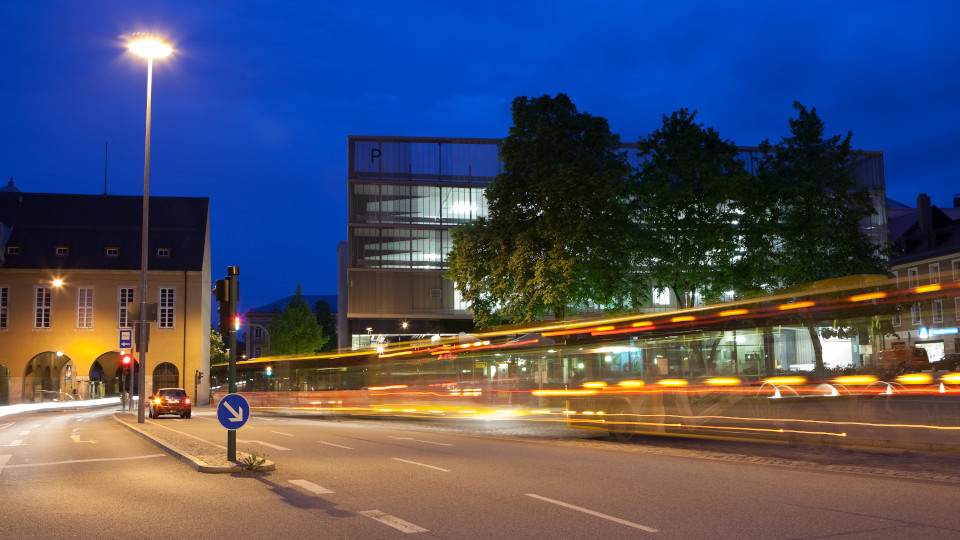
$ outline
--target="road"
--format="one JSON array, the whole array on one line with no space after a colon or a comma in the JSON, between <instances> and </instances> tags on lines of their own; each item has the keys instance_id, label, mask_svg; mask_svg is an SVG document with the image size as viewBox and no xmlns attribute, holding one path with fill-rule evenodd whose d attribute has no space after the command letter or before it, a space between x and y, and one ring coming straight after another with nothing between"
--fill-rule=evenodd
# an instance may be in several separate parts
<instances>
[{"instance_id":1,"label":"road","mask_svg":"<svg viewBox=\"0 0 960 540\"><path fill-rule=\"evenodd\" d=\"M514 538L534 535L553 538L647 537L652 538L815 538L957 538L960 528L954 517L960 486L956 456L889 455L845 450L840 453L731 443L646 440L623 445L589 433L548 426L478 424L474 426L254 415L237 433L238 450L262 453L278 464L275 472L246 474L201 474L111 420L115 407L93 410L21 413L0 418L0 538L66 538L203 537L262 538L267 537L396 538L412 534L440 538ZM217 423L214 410L196 409L191 420L161 417L162 424L223 445L227 432Z\"/></svg>"}]
</instances>

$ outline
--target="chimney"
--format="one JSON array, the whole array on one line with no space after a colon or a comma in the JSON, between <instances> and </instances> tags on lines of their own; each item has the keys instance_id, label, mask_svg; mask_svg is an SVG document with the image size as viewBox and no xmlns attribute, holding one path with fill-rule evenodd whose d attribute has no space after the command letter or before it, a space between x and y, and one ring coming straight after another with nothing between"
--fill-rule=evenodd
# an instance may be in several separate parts
<instances>
[{"instance_id":1,"label":"chimney","mask_svg":"<svg viewBox=\"0 0 960 540\"><path fill-rule=\"evenodd\" d=\"M960 208L960 194L954 194L953 199L954 208Z\"/></svg>"},{"instance_id":2,"label":"chimney","mask_svg":"<svg viewBox=\"0 0 960 540\"><path fill-rule=\"evenodd\" d=\"M926 239L927 249L931 249L935 247L934 242L934 236L932 220L931 207L930 199L928 195L923 193L918 196L917 202L918 222L920 229L921 235Z\"/></svg>"}]
</instances>

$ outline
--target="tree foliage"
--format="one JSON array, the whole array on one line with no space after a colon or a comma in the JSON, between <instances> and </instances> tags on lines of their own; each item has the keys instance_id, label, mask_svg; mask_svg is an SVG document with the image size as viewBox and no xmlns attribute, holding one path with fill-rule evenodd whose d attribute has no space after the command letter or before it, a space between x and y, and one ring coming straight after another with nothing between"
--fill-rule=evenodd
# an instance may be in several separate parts
<instances>
[{"instance_id":1,"label":"tree foliage","mask_svg":"<svg viewBox=\"0 0 960 540\"><path fill-rule=\"evenodd\" d=\"M474 312L475 322L481 326L498 322L505 317L517 323L539 319L551 313L562 319L569 309L595 302L615 311L638 303L645 297L631 240L636 226L630 219L629 205L632 183L624 154L619 149L619 137L611 133L606 119L579 112L565 94L537 98L517 97L512 104L513 125L501 148L503 171L485 189L490 216L456 228L447 277L455 282Z\"/></svg>"},{"instance_id":2,"label":"tree foliage","mask_svg":"<svg viewBox=\"0 0 960 540\"><path fill-rule=\"evenodd\" d=\"M268 325L271 343L271 355L291 355L312 354L319 351L327 342L330 338L324 335L309 305L303 297L301 287L298 283L294 296L283 311L275 316Z\"/></svg>"},{"instance_id":3,"label":"tree foliage","mask_svg":"<svg viewBox=\"0 0 960 540\"><path fill-rule=\"evenodd\" d=\"M637 142L642 163L638 171L639 188L637 220L643 224L644 266L655 287L672 289L681 309L692 306L697 294L707 303L718 302L723 293L732 287L732 267L740 249L736 230L741 216L736 196L747 177L734 142L722 140L714 129L695 123L696 112L681 109L668 117L663 115L663 126Z\"/></svg>"},{"instance_id":4,"label":"tree foliage","mask_svg":"<svg viewBox=\"0 0 960 540\"><path fill-rule=\"evenodd\" d=\"M210 363L213 364L228 362L229 356L227 352L220 333L211 325L210 332Z\"/></svg>"},{"instance_id":5,"label":"tree foliage","mask_svg":"<svg viewBox=\"0 0 960 540\"><path fill-rule=\"evenodd\" d=\"M316 316L316 320L321 330L323 335L329 338L327 342L320 348L321 353L333 350L336 346L337 328L337 322L332 312L330 305L325 300L318 300L315 304L314 309Z\"/></svg>"}]
</instances>

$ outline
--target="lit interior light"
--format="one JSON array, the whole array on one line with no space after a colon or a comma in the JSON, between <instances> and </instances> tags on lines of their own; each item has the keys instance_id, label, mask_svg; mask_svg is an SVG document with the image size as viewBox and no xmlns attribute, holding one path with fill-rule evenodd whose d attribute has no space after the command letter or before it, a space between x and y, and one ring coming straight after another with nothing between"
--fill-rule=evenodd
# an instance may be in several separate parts
<instances>
[{"instance_id":1,"label":"lit interior light","mask_svg":"<svg viewBox=\"0 0 960 540\"><path fill-rule=\"evenodd\" d=\"M595 382L588 382L581 384L585 388L603 388L607 386L605 382L599 381Z\"/></svg>"},{"instance_id":2,"label":"lit interior light","mask_svg":"<svg viewBox=\"0 0 960 540\"><path fill-rule=\"evenodd\" d=\"M680 379L664 379L657 382L657 384L664 386L685 386L688 384L686 380Z\"/></svg>"},{"instance_id":3,"label":"lit interior light","mask_svg":"<svg viewBox=\"0 0 960 540\"><path fill-rule=\"evenodd\" d=\"M932 381L932 377L928 374L920 373L915 373L911 374L905 374L901 375L896 378L897 381L903 384L924 384L928 383Z\"/></svg>"},{"instance_id":4,"label":"lit interior light","mask_svg":"<svg viewBox=\"0 0 960 540\"><path fill-rule=\"evenodd\" d=\"M805 301L801 302L797 302L778 306L778 310L790 310L811 307L815 305L815 301Z\"/></svg>"},{"instance_id":5,"label":"lit interior light","mask_svg":"<svg viewBox=\"0 0 960 540\"><path fill-rule=\"evenodd\" d=\"M960 373L950 373L942 376L940 380L944 382L951 383L960 383Z\"/></svg>"},{"instance_id":6,"label":"lit interior light","mask_svg":"<svg viewBox=\"0 0 960 540\"><path fill-rule=\"evenodd\" d=\"M651 326L654 324L650 321L641 321L630 324L633 327L646 327Z\"/></svg>"},{"instance_id":7,"label":"lit interior light","mask_svg":"<svg viewBox=\"0 0 960 540\"><path fill-rule=\"evenodd\" d=\"M644 381L632 380L623 381L619 382L619 386L630 388L631 387L640 387L644 385Z\"/></svg>"},{"instance_id":8,"label":"lit interior light","mask_svg":"<svg viewBox=\"0 0 960 540\"><path fill-rule=\"evenodd\" d=\"M724 317L744 315L749 314L749 309L735 309L722 311L719 314L720 317Z\"/></svg>"},{"instance_id":9,"label":"lit interior light","mask_svg":"<svg viewBox=\"0 0 960 540\"><path fill-rule=\"evenodd\" d=\"M872 293L868 293L857 295L851 296L849 299L850 302L859 302L885 298L887 297L887 294L883 292L874 292Z\"/></svg>"},{"instance_id":10,"label":"lit interior light","mask_svg":"<svg viewBox=\"0 0 960 540\"><path fill-rule=\"evenodd\" d=\"M705 381L709 385L722 386L726 386L737 385L741 383L740 379L736 378L712 378Z\"/></svg>"},{"instance_id":11,"label":"lit interior light","mask_svg":"<svg viewBox=\"0 0 960 540\"><path fill-rule=\"evenodd\" d=\"M694 321L696 317L692 316L679 316L671 318L671 322L685 322Z\"/></svg>"},{"instance_id":12,"label":"lit interior light","mask_svg":"<svg viewBox=\"0 0 960 540\"><path fill-rule=\"evenodd\" d=\"M920 294L929 292L940 291L942 288L940 284L932 284L916 287L914 290L915 293Z\"/></svg>"},{"instance_id":13,"label":"lit interior light","mask_svg":"<svg viewBox=\"0 0 960 540\"><path fill-rule=\"evenodd\" d=\"M865 385L875 383L878 379L873 376L861 376L844 376L833 379L833 383L834 382L838 384L853 385Z\"/></svg>"},{"instance_id":14,"label":"lit interior light","mask_svg":"<svg viewBox=\"0 0 960 540\"><path fill-rule=\"evenodd\" d=\"M806 378L802 377L772 377L764 380L763 382L766 383L777 385L803 384L807 382Z\"/></svg>"}]
</instances>

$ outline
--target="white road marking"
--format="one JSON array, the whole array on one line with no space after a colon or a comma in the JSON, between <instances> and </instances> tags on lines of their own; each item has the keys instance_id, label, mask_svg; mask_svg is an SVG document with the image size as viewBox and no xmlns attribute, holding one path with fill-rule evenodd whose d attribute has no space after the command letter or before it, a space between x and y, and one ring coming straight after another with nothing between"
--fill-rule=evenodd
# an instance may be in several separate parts
<instances>
[{"instance_id":1,"label":"white road marking","mask_svg":"<svg viewBox=\"0 0 960 540\"><path fill-rule=\"evenodd\" d=\"M333 491L313 483L306 480L290 480L290 483L297 485L315 494L327 494L334 493Z\"/></svg>"},{"instance_id":2,"label":"white road marking","mask_svg":"<svg viewBox=\"0 0 960 540\"><path fill-rule=\"evenodd\" d=\"M360 514L371 518L400 531L406 533L428 532L428 529L423 528L395 517L378 510L370 510L368 511L361 511Z\"/></svg>"},{"instance_id":3,"label":"white road marking","mask_svg":"<svg viewBox=\"0 0 960 540\"><path fill-rule=\"evenodd\" d=\"M70 464L97 462L120 461L145 459L150 458L166 457L169 454L153 454L149 455L117 458L104 458L77 460L71 460L42 463L30 463L11 465L6 465L6 468L12 468L35 467L55 465Z\"/></svg>"},{"instance_id":4,"label":"white road marking","mask_svg":"<svg viewBox=\"0 0 960 540\"><path fill-rule=\"evenodd\" d=\"M340 448L352 450L354 448L328 442L322 441L316 441L318 442L322 444L323 444Z\"/></svg>"},{"instance_id":5,"label":"white road marking","mask_svg":"<svg viewBox=\"0 0 960 540\"><path fill-rule=\"evenodd\" d=\"M12 454L3 454L5 455L0 455L0 472L1 474L6 464L12 456Z\"/></svg>"},{"instance_id":6,"label":"white road marking","mask_svg":"<svg viewBox=\"0 0 960 540\"><path fill-rule=\"evenodd\" d=\"M292 450L292 449L272 444L257 440L239 440L236 442L249 443L255 443L271 448L278 450Z\"/></svg>"},{"instance_id":7,"label":"white road marking","mask_svg":"<svg viewBox=\"0 0 960 540\"><path fill-rule=\"evenodd\" d=\"M95 444L98 442L95 440L80 440L80 434L78 429L74 429L70 437L76 443L88 443Z\"/></svg>"},{"instance_id":8,"label":"white road marking","mask_svg":"<svg viewBox=\"0 0 960 540\"><path fill-rule=\"evenodd\" d=\"M22 442L22 440L18 440L13 440L8 444L5 446L11 447L15 446L19 446Z\"/></svg>"},{"instance_id":9,"label":"white road marking","mask_svg":"<svg viewBox=\"0 0 960 540\"><path fill-rule=\"evenodd\" d=\"M295 437L293 436L295 435L282 432L275 431L271 431L271 433L273 433L291 437Z\"/></svg>"},{"instance_id":10,"label":"white road marking","mask_svg":"<svg viewBox=\"0 0 960 540\"><path fill-rule=\"evenodd\" d=\"M0 426L0 430L1 430L13 425L14 423L15 422L11 422L1 425Z\"/></svg>"},{"instance_id":11,"label":"white road marking","mask_svg":"<svg viewBox=\"0 0 960 540\"><path fill-rule=\"evenodd\" d=\"M21 431L19 435L22 436L28 435L31 432L28 430L24 431Z\"/></svg>"},{"instance_id":12,"label":"white road marking","mask_svg":"<svg viewBox=\"0 0 960 540\"><path fill-rule=\"evenodd\" d=\"M453 444L443 443L431 441L415 439L411 437L401 437L391 436L389 437L398 440L409 440L423 443L439 445L444 446L454 446Z\"/></svg>"},{"instance_id":13,"label":"white road marking","mask_svg":"<svg viewBox=\"0 0 960 540\"><path fill-rule=\"evenodd\" d=\"M533 494L526 494L527 496L548 502L571 509L605 519L628 526L653 533L659 532L658 530L598 512L560 501Z\"/></svg>"},{"instance_id":14,"label":"white road marking","mask_svg":"<svg viewBox=\"0 0 960 540\"><path fill-rule=\"evenodd\" d=\"M407 463L416 465L433 469L444 472L452 472L449 470L438 467L417 462L411 461L406 460L398 458L391 458L394 460Z\"/></svg>"}]
</instances>

